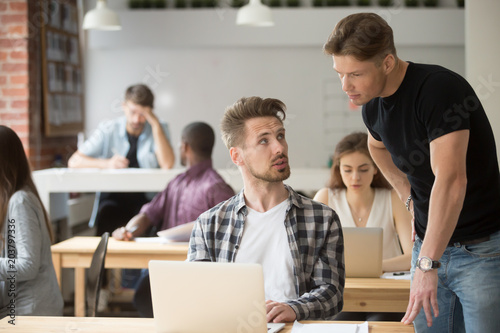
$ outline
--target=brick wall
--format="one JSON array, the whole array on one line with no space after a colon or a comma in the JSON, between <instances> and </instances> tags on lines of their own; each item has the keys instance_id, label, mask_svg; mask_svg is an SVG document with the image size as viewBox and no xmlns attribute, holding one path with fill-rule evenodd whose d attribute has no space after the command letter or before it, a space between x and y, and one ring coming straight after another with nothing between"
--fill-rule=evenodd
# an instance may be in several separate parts
<instances>
[{"instance_id":1,"label":"brick wall","mask_svg":"<svg viewBox=\"0 0 500 333\"><path fill-rule=\"evenodd\" d=\"M50 167L53 163L56 155L61 155L65 164L71 154L76 148L76 136L68 137L48 138L43 135L43 120L41 66L41 26L39 22L41 16L38 0L0 0L0 124L11 127L18 134L22 141L26 152L34 170Z\"/></svg>"}]
</instances>

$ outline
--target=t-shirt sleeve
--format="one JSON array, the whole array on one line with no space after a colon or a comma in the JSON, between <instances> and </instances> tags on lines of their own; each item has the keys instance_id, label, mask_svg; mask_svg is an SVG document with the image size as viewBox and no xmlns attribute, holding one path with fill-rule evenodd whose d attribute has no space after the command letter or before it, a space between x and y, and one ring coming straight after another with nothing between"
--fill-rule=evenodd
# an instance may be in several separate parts
<instances>
[{"instance_id":1,"label":"t-shirt sleeve","mask_svg":"<svg viewBox=\"0 0 500 333\"><path fill-rule=\"evenodd\" d=\"M444 72L440 72L430 76L422 87L420 94L420 105L417 106L417 117L422 123L426 129L429 142L437 138L455 131L466 129L470 129L470 113L480 104L475 95L468 89L471 89L464 79L452 73Z\"/></svg>"}]
</instances>

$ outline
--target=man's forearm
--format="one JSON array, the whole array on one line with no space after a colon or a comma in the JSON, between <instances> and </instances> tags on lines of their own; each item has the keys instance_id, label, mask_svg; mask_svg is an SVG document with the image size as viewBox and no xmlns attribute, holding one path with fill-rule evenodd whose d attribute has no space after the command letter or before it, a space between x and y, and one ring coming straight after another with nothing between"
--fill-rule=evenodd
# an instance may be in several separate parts
<instances>
[{"instance_id":1,"label":"man's forearm","mask_svg":"<svg viewBox=\"0 0 500 333\"><path fill-rule=\"evenodd\" d=\"M127 224L125 227L127 231L131 232L134 237L139 237L145 234L145 233L151 225L151 223L149 219L146 214L142 213L140 213L132 218Z\"/></svg>"},{"instance_id":2,"label":"man's forearm","mask_svg":"<svg viewBox=\"0 0 500 333\"><path fill-rule=\"evenodd\" d=\"M447 246L456 227L460 213L462 209L466 190L466 184L463 179L455 179L452 181L445 179L441 179L437 177L434 184L430 199L428 222L424 241L421 249L420 256L427 256L435 260L439 259Z\"/></svg>"},{"instance_id":3,"label":"man's forearm","mask_svg":"<svg viewBox=\"0 0 500 333\"><path fill-rule=\"evenodd\" d=\"M76 151L70 158L68 161L68 167L71 168L100 168L102 169L107 168L107 163L109 162L105 159L92 158L83 154L78 151Z\"/></svg>"},{"instance_id":4,"label":"man's forearm","mask_svg":"<svg viewBox=\"0 0 500 333\"><path fill-rule=\"evenodd\" d=\"M407 178L405 174L397 168L392 159L390 154L386 148L381 148L368 144L369 150L372 157L377 166L384 176L389 182L396 191L398 195L402 202L405 202L410 194L411 187Z\"/></svg>"},{"instance_id":5,"label":"man's forearm","mask_svg":"<svg viewBox=\"0 0 500 333\"><path fill-rule=\"evenodd\" d=\"M163 130L161 123L156 118L156 121L151 123L153 137L156 147L155 153L159 164L162 169L169 169L173 167L175 160L175 156L172 148Z\"/></svg>"}]
</instances>

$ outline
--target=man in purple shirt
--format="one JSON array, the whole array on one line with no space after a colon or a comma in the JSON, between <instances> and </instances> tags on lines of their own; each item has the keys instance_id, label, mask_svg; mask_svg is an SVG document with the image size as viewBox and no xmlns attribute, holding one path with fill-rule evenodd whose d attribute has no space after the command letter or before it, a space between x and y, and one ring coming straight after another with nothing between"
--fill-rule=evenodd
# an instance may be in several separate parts
<instances>
[{"instance_id":1,"label":"man in purple shirt","mask_svg":"<svg viewBox=\"0 0 500 333\"><path fill-rule=\"evenodd\" d=\"M215 139L214 131L208 124L201 122L196 122L188 125L183 129L180 148L181 164L188 167L187 171L179 175L170 182L165 190L155 196L152 201L144 205L138 214L129 221L126 226L116 229L113 233L114 238L120 240L130 240L134 237L143 235L153 226L160 230L164 230L182 224L196 220L200 214L233 196L235 192L212 167L211 155ZM143 317L153 317L149 284L149 275L147 274L139 280L134 299L134 304Z\"/></svg>"}]
</instances>

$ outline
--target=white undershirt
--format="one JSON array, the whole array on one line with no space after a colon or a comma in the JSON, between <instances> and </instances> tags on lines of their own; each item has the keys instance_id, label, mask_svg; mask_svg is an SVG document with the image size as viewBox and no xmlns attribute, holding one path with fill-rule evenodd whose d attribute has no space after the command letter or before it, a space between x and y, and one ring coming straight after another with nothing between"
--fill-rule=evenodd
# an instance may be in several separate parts
<instances>
[{"instance_id":1,"label":"white undershirt","mask_svg":"<svg viewBox=\"0 0 500 333\"><path fill-rule=\"evenodd\" d=\"M266 300L272 300L282 302L288 300L297 298L295 287L295 278L293 272L293 261L287 237L286 229L284 224L288 200L286 200L267 211L263 213L254 210L247 207L248 211L244 227L244 230L239 249L236 255L235 262L240 263L258 263L262 265L265 285L265 294Z\"/></svg>"}]
</instances>

